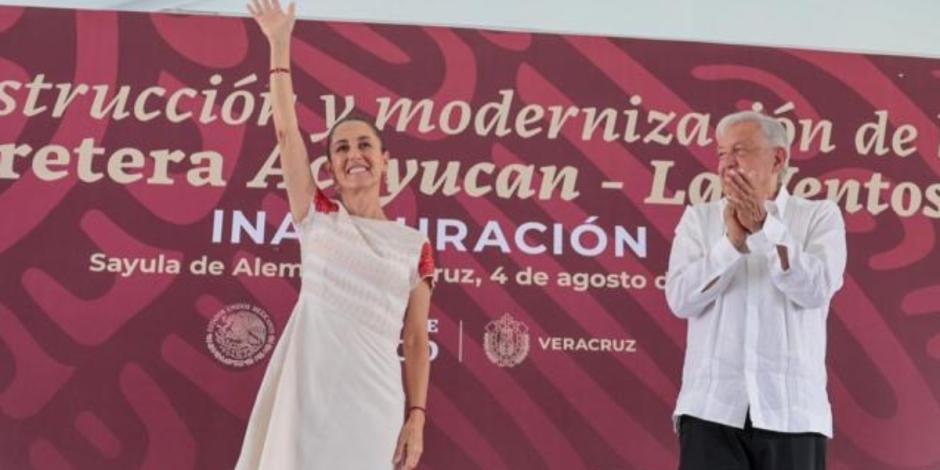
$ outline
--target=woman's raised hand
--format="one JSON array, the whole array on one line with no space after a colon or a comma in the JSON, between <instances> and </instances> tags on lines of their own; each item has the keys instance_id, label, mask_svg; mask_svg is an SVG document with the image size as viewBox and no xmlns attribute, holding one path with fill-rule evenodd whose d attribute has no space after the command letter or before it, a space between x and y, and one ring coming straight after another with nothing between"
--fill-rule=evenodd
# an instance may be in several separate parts
<instances>
[{"instance_id":1,"label":"woman's raised hand","mask_svg":"<svg viewBox=\"0 0 940 470\"><path fill-rule=\"evenodd\" d=\"M274 42L285 42L289 41L295 20L295 3L291 1L286 10L282 9L279 0L252 0L248 5L248 9L269 41Z\"/></svg>"}]
</instances>

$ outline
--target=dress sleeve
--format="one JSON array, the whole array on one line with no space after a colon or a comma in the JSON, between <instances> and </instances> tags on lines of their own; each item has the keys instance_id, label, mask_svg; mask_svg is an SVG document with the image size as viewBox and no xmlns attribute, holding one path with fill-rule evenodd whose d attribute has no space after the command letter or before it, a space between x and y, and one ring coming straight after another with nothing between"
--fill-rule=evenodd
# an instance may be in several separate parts
<instances>
[{"instance_id":1,"label":"dress sleeve","mask_svg":"<svg viewBox=\"0 0 940 470\"><path fill-rule=\"evenodd\" d=\"M339 206L337 202L329 198L321 189L316 187L314 196L306 213L301 221L296 225L301 226L310 223L315 212L326 214L338 212Z\"/></svg>"},{"instance_id":2,"label":"dress sleeve","mask_svg":"<svg viewBox=\"0 0 940 470\"><path fill-rule=\"evenodd\" d=\"M429 287L433 290L436 284L436 268L433 256L432 247L428 241L424 241L419 258L415 279L413 283L413 287L416 287L418 283L422 280L428 283Z\"/></svg>"},{"instance_id":3,"label":"dress sleeve","mask_svg":"<svg viewBox=\"0 0 940 470\"><path fill-rule=\"evenodd\" d=\"M314 197L313 206L316 212L325 213L331 213L338 212L339 207L337 202L327 197L320 188L316 188Z\"/></svg>"}]
</instances>

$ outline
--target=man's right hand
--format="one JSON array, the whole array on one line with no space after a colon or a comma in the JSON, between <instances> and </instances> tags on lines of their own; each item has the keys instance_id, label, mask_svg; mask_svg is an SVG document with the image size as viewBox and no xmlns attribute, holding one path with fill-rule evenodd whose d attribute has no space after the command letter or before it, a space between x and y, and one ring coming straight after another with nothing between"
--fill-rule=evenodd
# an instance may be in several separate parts
<instances>
[{"instance_id":1,"label":"man's right hand","mask_svg":"<svg viewBox=\"0 0 940 470\"><path fill-rule=\"evenodd\" d=\"M726 204L724 210L724 219L726 227L726 235L737 250L742 253L748 253L746 242L748 233L744 226L743 226L736 215L734 207L730 204Z\"/></svg>"}]
</instances>

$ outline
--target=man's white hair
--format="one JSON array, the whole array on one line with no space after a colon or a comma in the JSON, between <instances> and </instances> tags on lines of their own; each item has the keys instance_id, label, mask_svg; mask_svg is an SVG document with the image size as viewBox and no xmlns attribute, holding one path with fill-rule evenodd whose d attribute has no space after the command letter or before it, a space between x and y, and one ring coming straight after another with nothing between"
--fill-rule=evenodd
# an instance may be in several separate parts
<instances>
[{"instance_id":1,"label":"man's white hair","mask_svg":"<svg viewBox=\"0 0 940 470\"><path fill-rule=\"evenodd\" d=\"M740 111L725 116L719 122L716 128L716 135L720 137L729 128L738 124L751 123L755 123L759 125L762 133L772 148L780 148L784 149L786 155L784 165L777 182L782 185L787 172L790 158L790 140L785 127L777 120L764 114L753 111Z\"/></svg>"}]
</instances>

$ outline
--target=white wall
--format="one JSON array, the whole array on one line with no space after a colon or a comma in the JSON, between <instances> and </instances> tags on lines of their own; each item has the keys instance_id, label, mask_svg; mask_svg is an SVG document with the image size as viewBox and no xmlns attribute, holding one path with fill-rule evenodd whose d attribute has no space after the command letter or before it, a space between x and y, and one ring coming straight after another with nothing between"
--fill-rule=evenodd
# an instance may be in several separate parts
<instances>
[{"instance_id":1,"label":"white wall","mask_svg":"<svg viewBox=\"0 0 940 470\"><path fill-rule=\"evenodd\" d=\"M788 46L817 49L940 57L940 1L936 0L573 0L472 0L460 2L447 0L301 0L298 5L301 17L389 23L451 25L499 29L581 33L615 36L688 40L740 44ZM75 8L208 12L230 15L244 15L244 0L0 0L0 4L21 4Z\"/></svg>"}]
</instances>

